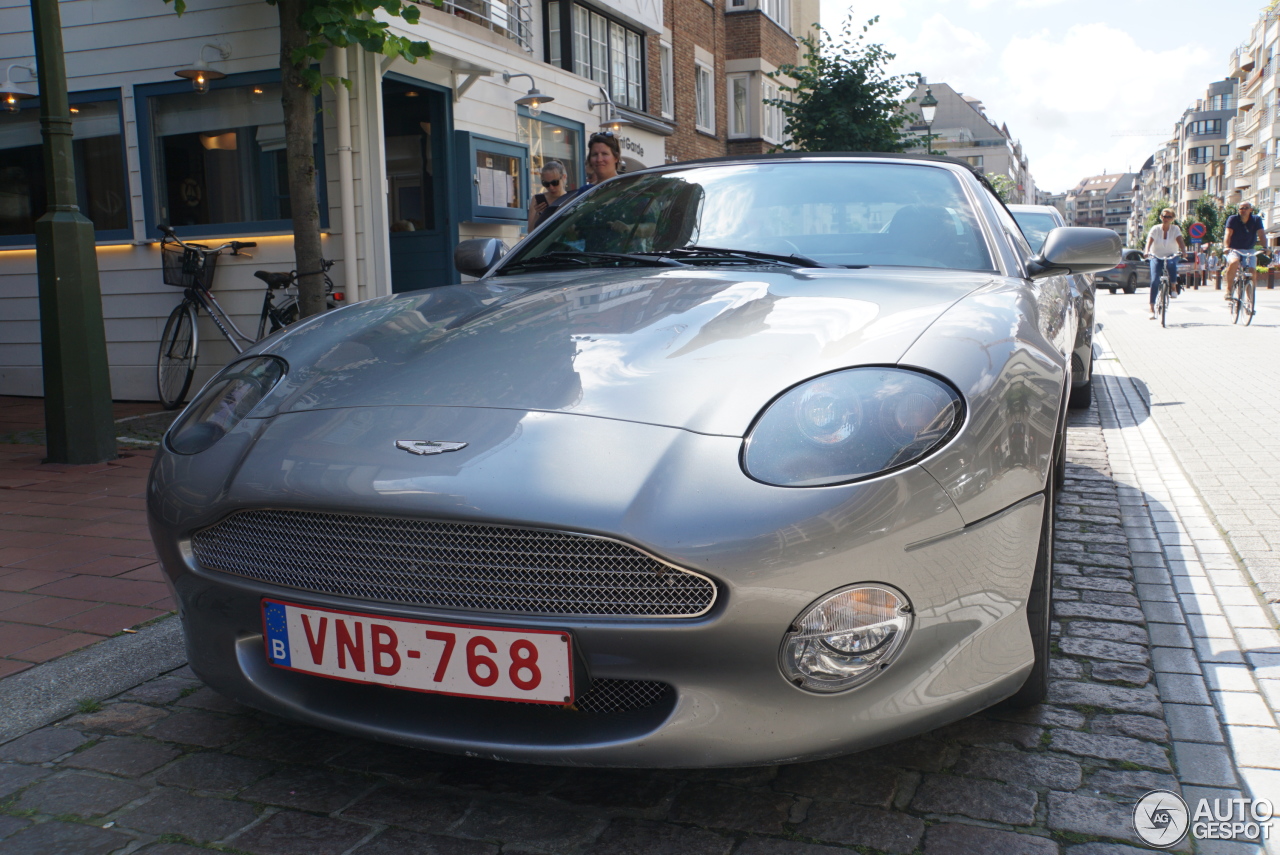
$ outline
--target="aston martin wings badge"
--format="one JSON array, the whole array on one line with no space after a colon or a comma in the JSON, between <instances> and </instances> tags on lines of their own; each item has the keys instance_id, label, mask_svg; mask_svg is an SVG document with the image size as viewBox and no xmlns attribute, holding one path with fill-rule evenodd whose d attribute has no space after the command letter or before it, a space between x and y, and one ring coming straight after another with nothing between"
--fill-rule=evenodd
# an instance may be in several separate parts
<instances>
[{"instance_id":1,"label":"aston martin wings badge","mask_svg":"<svg viewBox=\"0 0 1280 855\"><path fill-rule=\"evenodd\" d=\"M469 443L452 441L436 441L428 440L422 441L400 440L395 443L396 448L418 455L430 455L459 450L466 447Z\"/></svg>"}]
</instances>

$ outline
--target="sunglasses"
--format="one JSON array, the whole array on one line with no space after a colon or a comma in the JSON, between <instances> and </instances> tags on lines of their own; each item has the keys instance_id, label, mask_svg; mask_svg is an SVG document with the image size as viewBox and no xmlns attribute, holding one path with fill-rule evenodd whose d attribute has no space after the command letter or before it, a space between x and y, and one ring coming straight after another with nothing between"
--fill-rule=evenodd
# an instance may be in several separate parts
<instances>
[{"instance_id":1,"label":"sunglasses","mask_svg":"<svg viewBox=\"0 0 1280 855\"><path fill-rule=\"evenodd\" d=\"M1174 215L1170 214L1168 215L1161 215L1162 220L1163 219L1173 219Z\"/></svg>"},{"instance_id":2,"label":"sunglasses","mask_svg":"<svg viewBox=\"0 0 1280 855\"><path fill-rule=\"evenodd\" d=\"M547 187L558 187L562 181L559 179L549 181L545 180L541 181L542 186Z\"/></svg>"}]
</instances>

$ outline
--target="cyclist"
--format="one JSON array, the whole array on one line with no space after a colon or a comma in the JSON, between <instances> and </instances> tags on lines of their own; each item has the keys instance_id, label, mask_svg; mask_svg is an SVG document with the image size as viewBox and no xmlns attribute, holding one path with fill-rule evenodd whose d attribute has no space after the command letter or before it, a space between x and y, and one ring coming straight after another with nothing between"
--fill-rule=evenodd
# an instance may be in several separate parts
<instances>
[{"instance_id":1,"label":"cyclist","mask_svg":"<svg viewBox=\"0 0 1280 855\"><path fill-rule=\"evenodd\" d=\"M1187 250L1180 229L1174 221L1175 213L1171 208L1164 208L1160 216L1160 223L1152 227L1149 232L1144 254L1150 258L1150 270L1149 319L1156 319L1155 304L1160 285L1160 276L1162 267L1167 268L1172 296L1177 282L1177 257Z\"/></svg>"},{"instance_id":2,"label":"cyclist","mask_svg":"<svg viewBox=\"0 0 1280 855\"><path fill-rule=\"evenodd\" d=\"M1230 300L1236 271L1241 259L1241 251L1251 251L1257 242L1259 234L1264 227L1260 216L1253 213L1253 206L1246 201L1239 205L1237 214L1231 215L1226 222L1224 237L1224 250L1227 263L1224 273L1225 289L1224 300Z\"/></svg>"}]
</instances>

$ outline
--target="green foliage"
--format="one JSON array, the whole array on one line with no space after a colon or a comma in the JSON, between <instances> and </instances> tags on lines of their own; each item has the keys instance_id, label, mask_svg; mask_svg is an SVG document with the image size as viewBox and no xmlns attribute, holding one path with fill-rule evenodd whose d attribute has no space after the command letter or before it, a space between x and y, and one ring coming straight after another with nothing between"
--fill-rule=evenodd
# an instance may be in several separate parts
<instances>
[{"instance_id":1,"label":"green foliage","mask_svg":"<svg viewBox=\"0 0 1280 855\"><path fill-rule=\"evenodd\" d=\"M790 98L769 99L766 103L779 107L786 118L791 148L802 151L901 151L917 143L901 131L909 117L902 99L903 91L912 88L918 75L885 75L884 66L896 56L879 44L867 42L868 31L879 19L873 17L855 36L852 16L842 26L840 42L816 23L817 38L807 36L801 40L805 50L801 64L784 64L771 78L790 77L795 85L780 81L779 89Z\"/></svg>"},{"instance_id":2,"label":"green foliage","mask_svg":"<svg viewBox=\"0 0 1280 855\"><path fill-rule=\"evenodd\" d=\"M1221 241L1227 215L1219 204L1211 198L1203 197L1195 202L1191 218L1193 222L1198 221L1204 223L1207 228L1205 243L1215 243Z\"/></svg>"},{"instance_id":3,"label":"green foliage","mask_svg":"<svg viewBox=\"0 0 1280 855\"><path fill-rule=\"evenodd\" d=\"M298 22L308 38L306 44L291 51L290 59L314 94L318 93L325 82L351 87L350 79L325 78L313 64L319 62L330 47L344 48L357 43L367 51L391 57L402 57L411 63L431 55L432 49L428 43L414 41L390 32L390 25L373 17L374 12L380 9L411 24L417 23L420 17L420 8L408 0L308 0ZM162 0L167 4L172 4L179 15L186 11L186 0ZM270 5L277 6L279 0L264 0ZM438 9L444 0L433 0Z\"/></svg>"},{"instance_id":4,"label":"green foliage","mask_svg":"<svg viewBox=\"0 0 1280 855\"><path fill-rule=\"evenodd\" d=\"M94 699L88 698L78 700L76 704L78 712L85 714L97 712L101 710L102 706L100 702Z\"/></svg>"},{"instance_id":5,"label":"green foliage","mask_svg":"<svg viewBox=\"0 0 1280 855\"><path fill-rule=\"evenodd\" d=\"M1016 184L1012 178L1005 174L1001 173L987 174L988 180L996 191L1000 199L1007 204L1013 202L1012 195L1016 189Z\"/></svg>"}]
</instances>

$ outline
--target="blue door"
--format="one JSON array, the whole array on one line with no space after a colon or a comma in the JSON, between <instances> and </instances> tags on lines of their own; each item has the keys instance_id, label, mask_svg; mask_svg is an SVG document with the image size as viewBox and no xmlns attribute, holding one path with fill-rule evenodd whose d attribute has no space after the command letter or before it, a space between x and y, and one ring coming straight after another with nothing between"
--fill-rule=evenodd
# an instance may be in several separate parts
<instances>
[{"instance_id":1,"label":"blue door","mask_svg":"<svg viewBox=\"0 0 1280 855\"><path fill-rule=\"evenodd\" d=\"M460 281L451 261L456 239L456 226L450 207L451 103L448 90L390 74L382 83L388 212L390 227L389 244L392 291L399 292L451 284Z\"/></svg>"}]
</instances>

